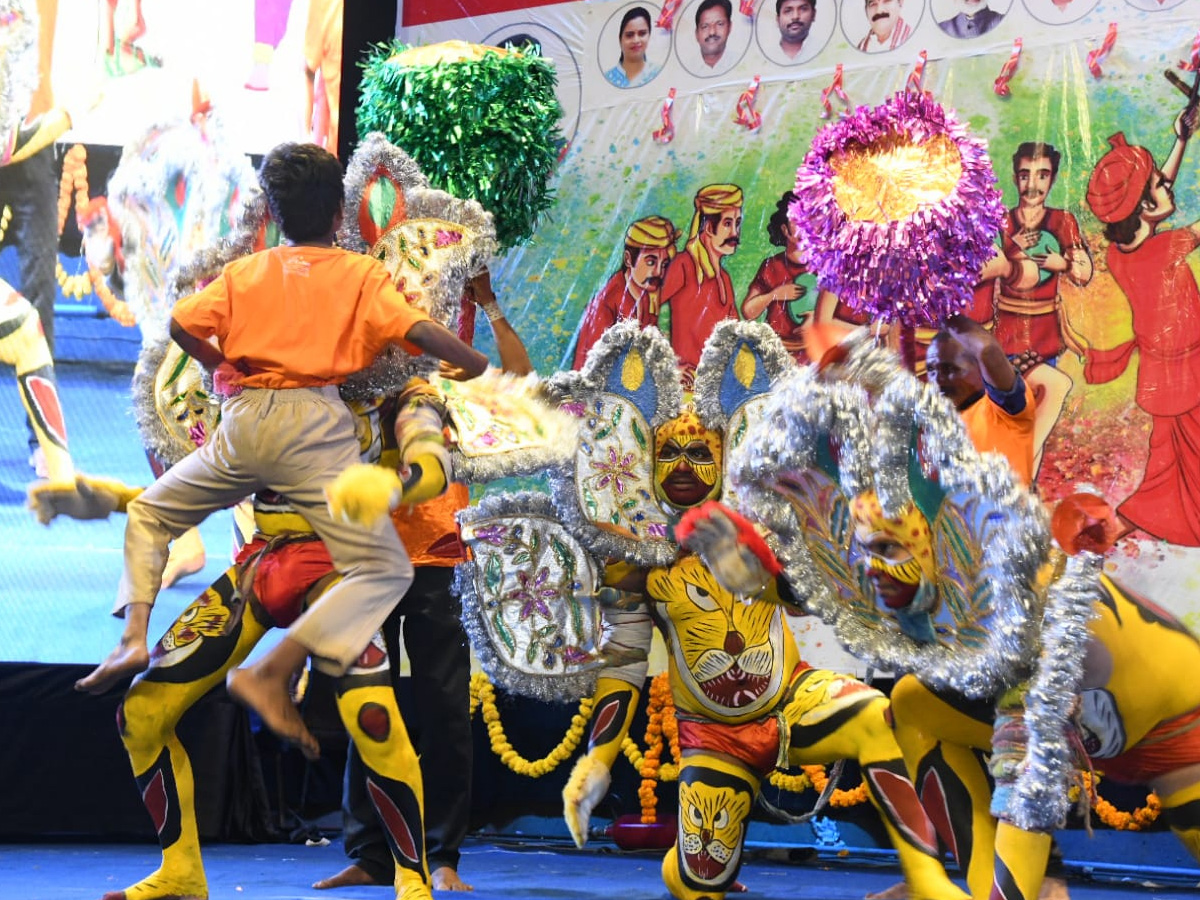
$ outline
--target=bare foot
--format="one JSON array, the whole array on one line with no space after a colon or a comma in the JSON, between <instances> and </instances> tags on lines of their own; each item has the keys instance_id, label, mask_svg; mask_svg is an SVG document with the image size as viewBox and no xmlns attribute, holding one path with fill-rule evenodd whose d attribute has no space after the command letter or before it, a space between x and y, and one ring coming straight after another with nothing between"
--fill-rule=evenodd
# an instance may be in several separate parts
<instances>
[{"instance_id":1,"label":"bare foot","mask_svg":"<svg viewBox=\"0 0 1200 900\"><path fill-rule=\"evenodd\" d=\"M735 880L729 889L728 893L745 893L749 891L749 888L739 880Z\"/></svg>"},{"instance_id":2,"label":"bare foot","mask_svg":"<svg viewBox=\"0 0 1200 900\"><path fill-rule=\"evenodd\" d=\"M1039 894L1039 900L1069 900L1069 893L1066 880L1059 877L1048 876L1044 878Z\"/></svg>"},{"instance_id":3,"label":"bare foot","mask_svg":"<svg viewBox=\"0 0 1200 900\"><path fill-rule=\"evenodd\" d=\"M391 881L385 882L377 881L364 869L356 864L351 864L335 875L318 881L312 884L313 889L323 890L351 886L374 885L390 885Z\"/></svg>"},{"instance_id":4,"label":"bare foot","mask_svg":"<svg viewBox=\"0 0 1200 900\"><path fill-rule=\"evenodd\" d=\"M255 711L279 738L297 745L307 759L314 760L319 758L320 749L317 741L307 728L295 706L291 702L286 686L262 677L254 667L232 669L226 677L227 690L234 699Z\"/></svg>"},{"instance_id":5,"label":"bare foot","mask_svg":"<svg viewBox=\"0 0 1200 900\"><path fill-rule=\"evenodd\" d=\"M450 866L441 866L431 872L432 889L436 891L466 892L473 891L473 886L462 881L456 870Z\"/></svg>"},{"instance_id":6,"label":"bare foot","mask_svg":"<svg viewBox=\"0 0 1200 900\"><path fill-rule=\"evenodd\" d=\"M124 637L105 660L86 676L75 682L74 686L75 690L95 695L102 694L124 679L144 671L149 666L149 654L144 642L129 642Z\"/></svg>"},{"instance_id":7,"label":"bare foot","mask_svg":"<svg viewBox=\"0 0 1200 900\"><path fill-rule=\"evenodd\" d=\"M200 572L206 564L205 549L201 535L197 529L193 528L187 531L171 544L168 560L163 572L162 581L162 588L170 587L186 576Z\"/></svg>"},{"instance_id":8,"label":"bare foot","mask_svg":"<svg viewBox=\"0 0 1200 900\"><path fill-rule=\"evenodd\" d=\"M907 886L905 882L900 882L882 891L867 894L863 900L905 900L908 896Z\"/></svg>"}]
</instances>

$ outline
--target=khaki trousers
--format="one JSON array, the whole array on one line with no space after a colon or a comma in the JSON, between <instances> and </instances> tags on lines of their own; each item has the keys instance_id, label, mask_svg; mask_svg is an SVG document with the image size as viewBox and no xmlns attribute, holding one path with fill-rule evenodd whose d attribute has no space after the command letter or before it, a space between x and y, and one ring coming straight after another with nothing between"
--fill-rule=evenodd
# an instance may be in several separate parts
<instances>
[{"instance_id":1,"label":"khaki trousers","mask_svg":"<svg viewBox=\"0 0 1200 900\"><path fill-rule=\"evenodd\" d=\"M288 636L307 648L319 669L338 676L353 663L413 582L413 566L388 517L369 529L331 518L323 491L343 469L361 460L352 414L340 398L336 386L295 389L246 389L223 405L221 421L208 443L178 462L129 505L124 545L124 569L114 613L120 616L128 603L153 603L159 591L169 542L213 513L265 488L280 492L303 515L326 546L342 579L288 629Z\"/></svg>"}]
</instances>

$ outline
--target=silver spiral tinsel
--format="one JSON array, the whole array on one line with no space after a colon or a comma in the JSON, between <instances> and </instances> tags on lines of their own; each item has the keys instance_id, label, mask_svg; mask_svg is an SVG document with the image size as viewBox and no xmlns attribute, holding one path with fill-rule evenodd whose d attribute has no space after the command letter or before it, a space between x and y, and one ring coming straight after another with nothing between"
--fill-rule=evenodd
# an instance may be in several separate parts
<instances>
[{"instance_id":1,"label":"silver spiral tinsel","mask_svg":"<svg viewBox=\"0 0 1200 900\"><path fill-rule=\"evenodd\" d=\"M1025 698L1024 718L1027 731L1027 751L1016 777L1007 809L992 809L993 814L1027 831L1051 831L1064 825L1070 805L1068 790L1076 767L1067 733L1073 726L1071 716L1083 677L1083 664L1089 640L1089 625L1103 596L1100 578L1104 558L1086 551L1069 559L1062 575L1048 587L1041 629L1040 653Z\"/></svg>"},{"instance_id":2,"label":"silver spiral tinsel","mask_svg":"<svg viewBox=\"0 0 1200 900\"><path fill-rule=\"evenodd\" d=\"M778 532L786 579L804 606L832 626L847 651L874 666L897 672L914 672L931 687L954 690L973 698L985 698L1020 681L1032 668L1039 648L1040 603L1032 588L1049 546L1047 519L1039 501L1016 481L1003 458L975 451L955 410L937 392L894 364L892 355L861 342L852 346L848 363L834 367L829 377L815 375L812 368L790 377L774 391L752 435L732 455L730 470L740 511ZM875 490L886 512L893 514L912 498L909 467L914 435L919 435L923 478L936 479L941 491L987 511L973 527L986 523L987 532L970 535L981 560L973 583L962 587L971 596L977 586L990 586L990 604L984 620L973 624L986 635L982 645L968 647L954 641L921 644L897 630L871 602L847 603L844 592L858 593L863 587L852 582L849 538L831 550L842 559L817 563L792 505L780 493L780 485L797 478L834 477L846 502L865 490ZM818 450L836 447L837 475L816 473ZM847 374L857 371L872 385L871 393ZM831 579L829 565L842 566L840 577Z\"/></svg>"},{"instance_id":3,"label":"silver spiral tinsel","mask_svg":"<svg viewBox=\"0 0 1200 900\"><path fill-rule=\"evenodd\" d=\"M731 319L718 323L705 343L693 380L694 403L697 413L706 427L725 433L736 410L746 402L751 392L762 393L797 369L797 365L774 329L764 323Z\"/></svg>"}]
</instances>

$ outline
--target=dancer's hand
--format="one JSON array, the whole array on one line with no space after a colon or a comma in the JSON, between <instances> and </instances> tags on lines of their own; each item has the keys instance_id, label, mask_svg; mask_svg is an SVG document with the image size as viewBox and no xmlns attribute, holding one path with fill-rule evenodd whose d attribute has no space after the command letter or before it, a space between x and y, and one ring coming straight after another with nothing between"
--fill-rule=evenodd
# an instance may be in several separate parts
<instances>
[{"instance_id":1,"label":"dancer's hand","mask_svg":"<svg viewBox=\"0 0 1200 900\"><path fill-rule=\"evenodd\" d=\"M588 829L591 812L607 792L611 782L611 775L607 766L591 755L585 755L578 760L563 791L564 817L570 833L578 848L584 848L588 838Z\"/></svg>"},{"instance_id":2,"label":"dancer's hand","mask_svg":"<svg viewBox=\"0 0 1200 900\"><path fill-rule=\"evenodd\" d=\"M27 506L41 525L48 525L60 515L79 520L106 519L113 511L123 511L129 499L141 492L141 488L134 488L112 479L93 478L82 474L77 474L74 485L49 483L35 484L28 489Z\"/></svg>"},{"instance_id":3,"label":"dancer's hand","mask_svg":"<svg viewBox=\"0 0 1200 900\"><path fill-rule=\"evenodd\" d=\"M676 528L676 536L681 546L700 555L720 585L733 593L744 595L759 593L782 568L778 560L751 522L722 504L711 501L686 513Z\"/></svg>"}]
</instances>

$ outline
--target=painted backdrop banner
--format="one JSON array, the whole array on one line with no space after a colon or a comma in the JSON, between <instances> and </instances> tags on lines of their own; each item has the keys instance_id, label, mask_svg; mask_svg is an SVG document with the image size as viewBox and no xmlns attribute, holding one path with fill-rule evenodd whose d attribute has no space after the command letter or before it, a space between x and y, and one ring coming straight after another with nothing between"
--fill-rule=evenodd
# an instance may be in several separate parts
<instances>
[{"instance_id":1,"label":"painted backdrop banner","mask_svg":"<svg viewBox=\"0 0 1200 900\"><path fill-rule=\"evenodd\" d=\"M773 325L799 359L805 359L801 324L816 314L853 319L846 308L822 295L795 255L790 227L778 212L815 132L848 107L876 104L909 85L930 91L987 143L1008 213L997 243L1010 262L1008 274L978 286L970 314L992 329L1038 393L1038 489L1048 502L1089 484L1117 505L1130 530L1108 563L1119 578L1200 630L1200 296L1196 285L1200 226L1200 146L1191 140L1196 115L1183 113L1194 95L1200 28L1195 4L1162 0L770 0L756 3L692 0L677 4L574 2L401 28L405 42L424 43L452 38L536 48L557 64L566 138L554 209L531 242L508 253L495 272L501 298L543 373L576 366L605 323L618 315L659 323L686 362L721 317L762 318ZM813 663L853 668L822 627L801 626L801 649ZM689 238L708 227L707 274Z\"/></svg>"}]
</instances>

